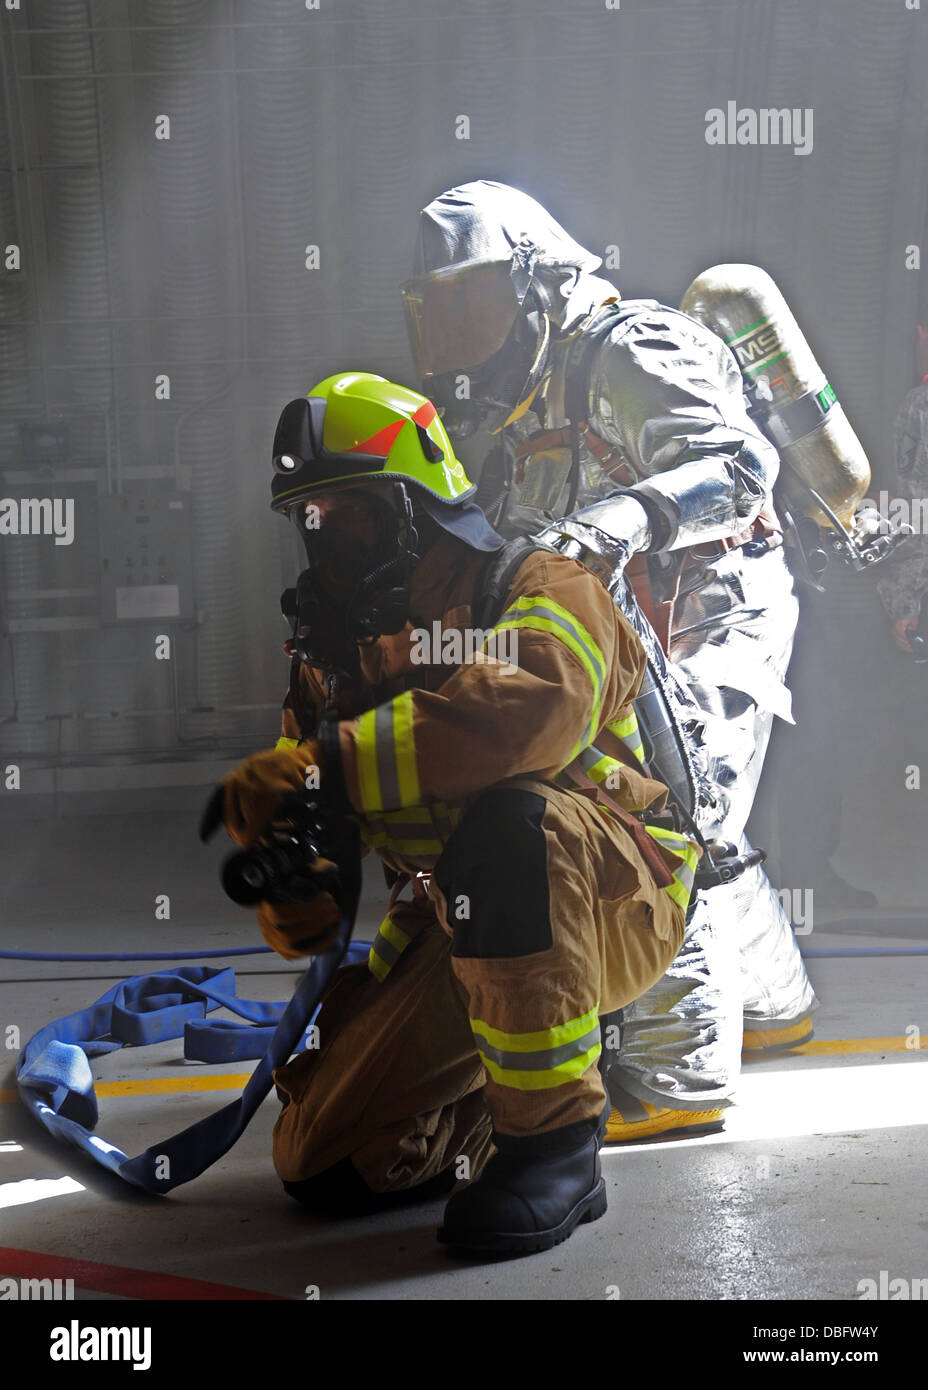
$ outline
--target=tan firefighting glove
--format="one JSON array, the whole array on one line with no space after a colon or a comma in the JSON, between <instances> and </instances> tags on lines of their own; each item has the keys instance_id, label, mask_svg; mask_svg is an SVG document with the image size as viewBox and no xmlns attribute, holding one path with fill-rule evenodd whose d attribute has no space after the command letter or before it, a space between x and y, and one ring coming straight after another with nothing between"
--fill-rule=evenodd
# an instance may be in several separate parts
<instances>
[{"instance_id":1,"label":"tan firefighting glove","mask_svg":"<svg viewBox=\"0 0 928 1390\"><path fill-rule=\"evenodd\" d=\"M221 819L229 835L244 848L248 848L255 842L281 798L290 792L308 790L307 769L321 769L322 753L321 745L316 740L308 740L295 747L276 748L257 753L246 759L220 782L222 793ZM320 783L318 770L314 784Z\"/></svg>"},{"instance_id":2,"label":"tan firefighting glove","mask_svg":"<svg viewBox=\"0 0 928 1390\"><path fill-rule=\"evenodd\" d=\"M329 892L321 892L309 902L263 902L257 908L258 924L265 942L282 957L289 960L325 951L335 942L341 913L334 899ZM319 860L320 867L326 866L329 861Z\"/></svg>"},{"instance_id":3,"label":"tan firefighting glove","mask_svg":"<svg viewBox=\"0 0 928 1390\"><path fill-rule=\"evenodd\" d=\"M293 747L274 748L249 756L219 784L201 823L201 838L208 839L221 820L230 836L244 848L249 848L259 839L281 798L294 792L314 790L320 784L323 756L321 743L309 739ZM334 943L341 912L332 894L323 890L309 901L263 901L256 910L259 927L266 943L288 960L325 951ZM320 875L336 867L330 860L319 858L316 867Z\"/></svg>"}]
</instances>

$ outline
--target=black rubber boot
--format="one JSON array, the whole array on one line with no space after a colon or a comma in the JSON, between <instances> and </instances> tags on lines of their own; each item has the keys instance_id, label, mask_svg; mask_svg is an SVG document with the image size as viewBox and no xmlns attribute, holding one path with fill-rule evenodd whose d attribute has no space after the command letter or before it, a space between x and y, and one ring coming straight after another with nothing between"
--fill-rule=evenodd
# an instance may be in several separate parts
<instances>
[{"instance_id":1,"label":"black rubber boot","mask_svg":"<svg viewBox=\"0 0 928 1390\"><path fill-rule=\"evenodd\" d=\"M602 1128L609 1111L608 1105L599 1121L586 1121L540 1135L516 1138L494 1132L493 1140L498 1152L491 1157L479 1178L456 1191L449 1201L437 1237L441 1243L463 1250L524 1254L546 1250L567 1239L578 1225L604 1216L607 1205L605 1183L600 1172L599 1151Z\"/></svg>"}]
</instances>

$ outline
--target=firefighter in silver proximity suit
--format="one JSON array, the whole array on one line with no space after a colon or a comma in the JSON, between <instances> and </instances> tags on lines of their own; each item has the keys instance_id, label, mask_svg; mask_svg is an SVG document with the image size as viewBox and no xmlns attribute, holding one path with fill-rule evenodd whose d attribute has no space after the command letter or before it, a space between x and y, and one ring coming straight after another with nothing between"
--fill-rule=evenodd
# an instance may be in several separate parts
<instances>
[{"instance_id":1,"label":"firefighter in silver proximity suit","mask_svg":"<svg viewBox=\"0 0 928 1390\"><path fill-rule=\"evenodd\" d=\"M792 720L785 679L799 609L770 498L780 458L747 415L739 369L726 344L694 319L651 300L624 301L610 282L593 274L603 262L574 241L537 201L507 185L482 179L445 192L421 212L414 278L402 288L413 352L426 392L439 404L453 439L485 430L499 441L486 460L478 499L503 533L535 533L598 570L621 567L698 706L698 729L712 792L697 816L704 835L748 849L744 836L774 717ZM689 1134L720 1125L745 1051L794 1046L810 1038L816 1001L780 901L759 864L733 882L700 893L680 954L665 977L628 1009L613 1037L606 1074L613 1107L606 1139L619 1142L664 1133Z\"/></svg>"}]
</instances>

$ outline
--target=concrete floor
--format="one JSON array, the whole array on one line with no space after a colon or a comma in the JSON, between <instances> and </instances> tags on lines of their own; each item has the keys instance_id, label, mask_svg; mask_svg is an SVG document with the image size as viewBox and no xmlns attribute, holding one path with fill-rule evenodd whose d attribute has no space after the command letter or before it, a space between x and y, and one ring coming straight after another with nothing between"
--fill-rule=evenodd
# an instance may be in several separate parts
<instances>
[{"instance_id":1,"label":"concrete floor","mask_svg":"<svg viewBox=\"0 0 928 1390\"><path fill-rule=\"evenodd\" d=\"M810 973L821 1000L814 1043L796 1053L748 1062L725 1134L702 1139L660 1142L604 1151L609 1213L548 1253L513 1261L451 1258L434 1240L442 1202L359 1220L329 1221L308 1215L283 1193L270 1162L270 1133L279 1103L268 1099L237 1146L207 1174L164 1199L141 1196L44 1134L20 1105L13 1090L13 1050L0 1077L0 1275L74 1275L77 1298L194 1297L210 1292L195 1284L145 1279L144 1273L223 1285L213 1296L303 1299L309 1285L327 1299L818 1299L855 1300L861 1279L928 1278L928 1200L924 1178L928 1045L906 1048L907 1030L916 1025L928 1041L928 957L810 959ZM223 900L213 873L225 846L199 847L190 816L75 818L5 827L10 869L3 890L4 947L40 951L220 949L255 943L250 915ZM92 965L2 961L0 1039L12 1023L24 1041L49 1020L91 1003L117 980L164 964ZM233 1098L234 1089L102 1097L99 1132L132 1154ZM159 1078L171 1083L208 1073L242 1073L247 1063L212 1069L182 1060L179 1043L122 1051L94 1063L97 1081ZM913 945L913 918L888 911L871 929L832 931L820 920L803 947ZM297 973L270 955L236 961L240 995L262 999L287 998ZM373 874L358 936L369 936L382 897ZM153 922L154 894L171 893L171 921ZM78 1262L52 1266L48 1255Z\"/></svg>"}]
</instances>

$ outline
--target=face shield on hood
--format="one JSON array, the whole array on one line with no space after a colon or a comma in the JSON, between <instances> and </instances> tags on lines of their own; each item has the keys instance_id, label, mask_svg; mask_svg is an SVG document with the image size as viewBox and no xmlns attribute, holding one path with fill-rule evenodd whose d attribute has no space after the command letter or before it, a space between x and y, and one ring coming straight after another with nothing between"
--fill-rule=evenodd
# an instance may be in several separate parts
<instances>
[{"instance_id":1,"label":"face shield on hood","mask_svg":"<svg viewBox=\"0 0 928 1390\"><path fill-rule=\"evenodd\" d=\"M474 423L474 405L482 418L492 412L501 428L532 395L542 376L552 335L565 334L603 300L619 297L614 286L593 274L602 260L576 243L537 201L519 190L498 182L480 179L442 193L421 212L413 278L402 289L415 365L428 395L445 407L445 420L453 431L459 414ZM470 402L457 401L456 379L463 372L471 378Z\"/></svg>"}]
</instances>

